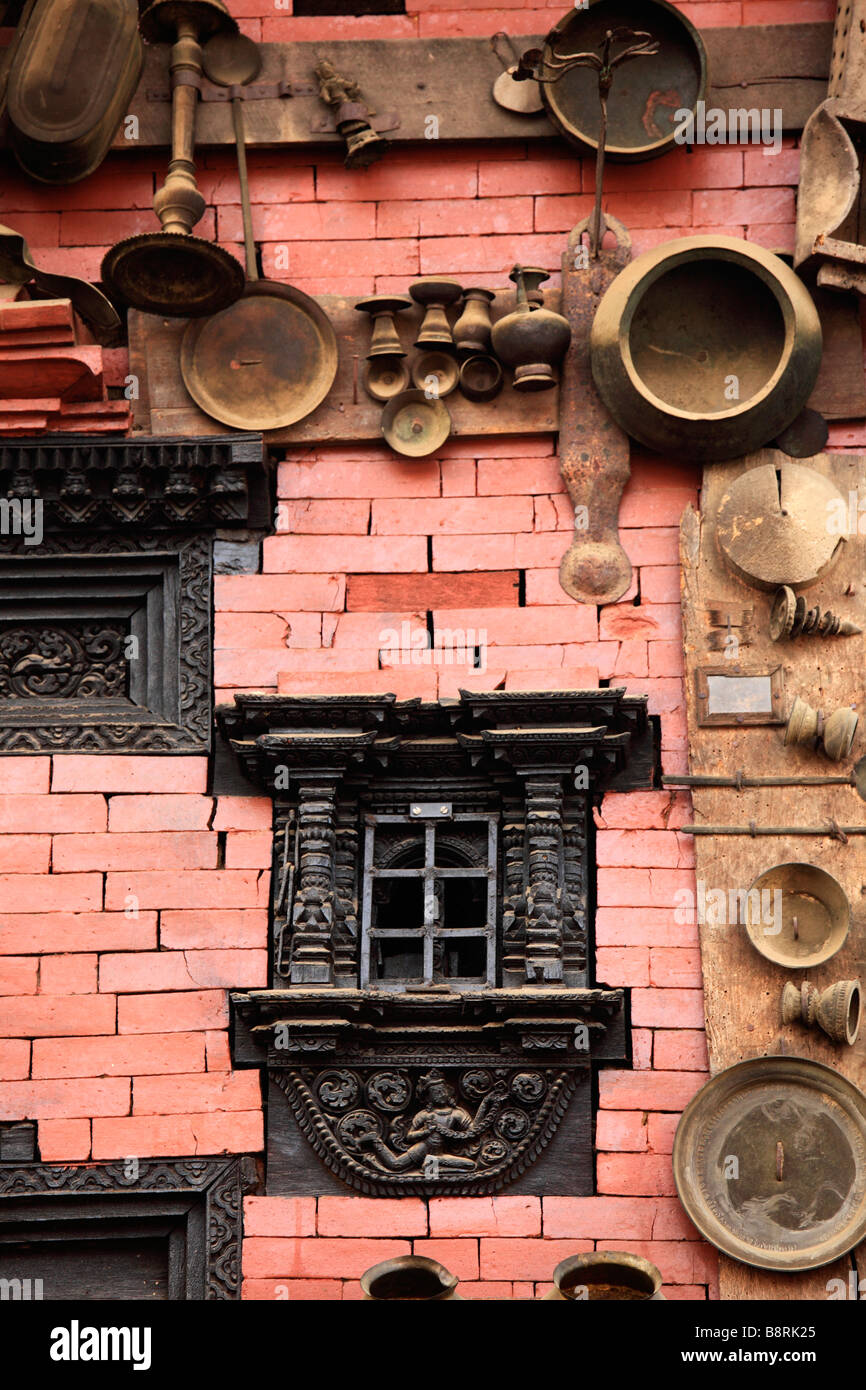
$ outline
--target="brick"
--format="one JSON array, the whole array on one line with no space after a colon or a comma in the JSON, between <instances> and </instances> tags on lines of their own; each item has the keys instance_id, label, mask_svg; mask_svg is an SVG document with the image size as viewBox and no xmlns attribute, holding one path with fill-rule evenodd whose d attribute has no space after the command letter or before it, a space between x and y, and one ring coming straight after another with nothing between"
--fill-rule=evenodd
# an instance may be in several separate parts
<instances>
[{"instance_id":1,"label":"brick","mask_svg":"<svg viewBox=\"0 0 866 1390\"><path fill-rule=\"evenodd\" d=\"M649 1027L686 1028L700 1028L704 1021L703 993L701 989L688 989L674 988L658 989L633 989L632 996L632 1019L635 1024Z\"/></svg>"},{"instance_id":2,"label":"brick","mask_svg":"<svg viewBox=\"0 0 866 1390\"><path fill-rule=\"evenodd\" d=\"M246 831L228 832L226 840L225 867L229 869L242 868L270 868L273 854L273 836L270 830L264 831Z\"/></svg>"},{"instance_id":3,"label":"brick","mask_svg":"<svg viewBox=\"0 0 866 1390\"><path fill-rule=\"evenodd\" d=\"M632 1039L632 1047L633 1067L637 1070L646 1070L651 1068L653 1064L653 1041L654 1035L651 1030L643 1029L632 1029L631 1035Z\"/></svg>"},{"instance_id":4,"label":"brick","mask_svg":"<svg viewBox=\"0 0 866 1390\"><path fill-rule=\"evenodd\" d=\"M569 607L552 605L547 607L523 608L500 610L493 608L471 609L466 607L449 610L433 610L434 633L440 629L463 631L468 629L486 634L486 642L497 647L539 646L557 644L562 642L577 643L594 641L597 635L595 610L587 605L573 605Z\"/></svg>"},{"instance_id":5,"label":"brick","mask_svg":"<svg viewBox=\"0 0 866 1390\"><path fill-rule=\"evenodd\" d=\"M411 609L425 610L455 608L463 604L471 608L492 607L516 607L518 603L519 574L517 569L479 574L438 574L374 575L360 574L348 576L346 606L348 611L384 612Z\"/></svg>"},{"instance_id":6,"label":"brick","mask_svg":"<svg viewBox=\"0 0 866 1390\"><path fill-rule=\"evenodd\" d=\"M690 192L670 190L637 191L630 189L628 193L614 194L608 190L603 200L604 211L622 221L627 221L630 228L647 227L688 228L691 221L692 201ZM540 196L536 198L535 227L536 232L568 231L578 220L588 215L594 202L589 194L581 196Z\"/></svg>"},{"instance_id":7,"label":"brick","mask_svg":"<svg viewBox=\"0 0 866 1390\"><path fill-rule=\"evenodd\" d=\"M630 1195L674 1195L676 1191L670 1157L666 1155L646 1154L599 1154L597 1162L597 1184L599 1193L618 1193Z\"/></svg>"},{"instance_id":8,"label":"brick","mask_svg":"<svg viewBox=\"0 0 866 1390\"><path fill-rule=\"evenodd\" d=\"M345 576L321 573L300 575L288 574L261 575L214 576L215 605L217 612L306 611L339 611L344 607L345 591Z\"/></svg>"},{"instance_id":9,"label":"brick","mask_svg":"<svg viewBox=\"0 0 866 1390\"><path fill-rule=\"evenodd\" d=\"M428 200L432 192L430 167L424 167L416 160L394 154L388 161L383 161L365 171L360 178L340 165L320 164L317 177L317 197L324 200L338 199L353 201L360 199L387 200ZM475 198L478 191L476 160L455 157L436 165L435 199Z\"/></svg>"},{"instance_id":10,"label":"brick","mask_svg":"<svg viewBox=\"0 0 866 1390\"><path fill-rule=\"evenodd\" d=\"M414 635L419 629L426 638L426 614L421 611L402 611L395 612L353 613L326 617L323 635L325 645L335 649L355 649L358 654L366 651L370 657L384 647L390 650L404 642L410 646Z\"/></svg>"},{"instance_id":11,"label":"brick","mask_svg":"<svg viewBox=\"0 0 866 1390\"><path fill-rule=\"evenodd\" d=\"M497 154L494 158L482 158L479 162L479 193L482 198L505 196L512 197L531 192L537 195L556 193L576 193L580 191L581 173L580 162L573 159L535 156L528 159L506 159ZM545 32L550 20L546 20L539 32Z\"/></svg>"},{"instance_id":12,"label":"brick","mask_svg":"<svg viewBox=\"0 0 866 1390\"><path fill-rule=\"evenodd\" d=\"M482 1279L498 1280L503 1279L550 1279L554 1268L563 1259L570 1255L593 1251L592 1240L566 1239L536 1239L482 1238L480 1242L480 1270Z\"/></svg>"},{"instance_id":13,"label":"brick","mask_svg":"<svg viewBox=\"0 0 866 1390\"><path fill-rule=\"evenodd\" d=\"M0 837L0 873L48 873L50 865L51 837L47 835L22 835L8 834Z\"/></svg>"},{"instance_id":14,"label":"brick","mask_svg":"<svg viewBox=\"0 0 866 1390\"><path fill-rule=\"evenodd\" d=\"M598 903L602 906L630 906L645 905L652 908L664 907L675 908L682 900L676 896L684 890L694 897L695 889L694 873L688 868L675 869L655 868L626 868L618 866L599 870L597 887Z\"/></svg>"},{"instance_id":15,"label":"brick","mask_svg":"<svg viewBox=\"0 0 866 1390\"><path fill-rule=\"evenodd\" d=\"M232 1063L229 1046L229 1040L227 1031L213 1030L207 1030L205 1034L206 1056L206 1070L211 1071L218 1071L223 1072L231 1069Z\"/></svg>"},{"instance_id":16,"label":"brick","mask_svg":"<svg viewBox=\"0 0 866 1390\"><path fill-rule=\"evenodd\" d=\"M552 1196L543 1198L543 1226L545 1238L591 1238L602 1242L652 1238L656 1201L634 1196L620 1197L602 1196L582 1197Z\"/></svg>"},{"instance_id":17,"label":"brick","mask_svg":"<svg viewBox=\"0 0 866 1390\"><path fill-rule=\"evenodd\" d=\"M430 499L373 499L371 529L373 535L389 535L486 534L497 532L513 533L533 530L533 506L529 497L506 496L487 499L478 497Z\"/></svg>"},{"instance_id":18,"label":"brick","mask_svg":"<svg viewBox=\"0 0 866 1390\"><path fill-rule=\"evenodd\" d=\"M595 1146L598 1152L622 1151L631 1152L643 1152L652 1147L649 1143L649 1128L646 1115L641 1112L618 1112L617 1111L599 1111L597 1117Z\"/></svg>"},{"instance_id":19,"label":"brick","mask_svg":"<svg viewBox=\"0 0 866 1390\"><path fill-rule=\"evenodd\" d=\"M736 190L706 190L694 193L694 224L727 221L739 223L762 222L787 223L793 222L795 213L794 192L786 187Z\"/></svg>"},{"instance_id":20,"label":"brick","mask_svg":"<svg viewBox=\"0 0 866 1390\"><path fill-rule=\"evenodd\" d=\"M404 667L363 673L354 677L343 672L281 672L277 687L281 693L324 695L329 694L393 693L400 699L412 698L437 699L437 680L435 672L430 668L414 668Z\"/></svg>"},{"instance_id":21,"label":"brick","mask_svg":"<svg viewBox=\"0 0 866 1390\"><path fill-rule=\"evenodd\" d=\"M71 874L32 875L23 874L0 875L0 899L6 912L14 914L32 912L81 912L102 908L102 877L98 874L75 873Z\"/></svg>"},{"instance_id":22,"label":"brick","mask_svg":"<svg viewBox=\"0 0 866 1390\"><path fill-rule=\"evenodd\" d=\"M361 458L325 453L317 458L306 457L280 464L278 468L278 497L283 498L335 498L440 497L440 465L434 460L422 460L412 463L382 458L372 451Z\"/></svg>"},{"instance_id":23,"label":"brick","mask_svg":"<svg viewBox=\"0 0 866 1390\"><path fill-rule=\"evenodd\" d=\"M185 1032L206 1029L220 1029L228 1024L228 1008L225 993L220 990L123 996L118 1001L118 1033Z\"/></svg>"},{"instance_id":24,"label":"brick","mask_svg":"<svg viewBox=\"0 0 866 1390\"><path fill-rule=\"evenodd\" d=\"M342 1298L343 1283L337 1279L313 1279L269 1280L244 1278L241 1287L241 1300L257 1301L272 1300L296 1302L301 1301L338 1301Z\"/></svg>"},{"instance_id":25,"label":"brick","mask_svg":"<svg viewBox=\"0 0 866 1390\"><path fill-rule=\"evenodd\" d=\"M105 755L72 754L53 756L52 792L179 792L202 793L206 791L207 758L191 756L170 757L139 755L134 757Z\"/></svg>"},{"instance_id":26,"label":"brick","mask_svg":"<svg viewBox=\"0 0 866 1390\"><path fill-rule=\"evenodd\" d=\"M68 1162L85 1160L90 1157L91 1147L91 1122L89 1118L59 1119L45 1118L38 1122L38 1146L41 1162Z\"/></svg>"},{"instance_id":27,"label":"brick","mask_svg":"<svg viewBox=\"0 0 866 1390\"><path fill-rule=\"evenodd\" d=\"M7 956L0 958L0 995L6 996L32 994L36 994L39 963L35 957L23 956L19 957Z\"/></svg>"},{"instance_id":28,"label":"brick","mask_svg":"<svg viewBox=\"0 0 866 1390\"><path fill-rule=\"evenodd\" d=\"M596 958L596 973L599 980L607 981L613 986L648 986L650 982L649 967L649 951L643 947L616 947L612 948L598 948Z\"/></svg>"},{"instance_id":29,"label":"brick","mask_svg":"<svg viewBox=\"0 0 866 1390\"><path fill-rule=\"evenodd\" d=\"M54 837L53 868L55 873L90 870L143 869L157 868L202 869L217 867L217 838L205 832L187 831L153 832L59 835Z\"/></svg>"},{"instance_id":30,"label":"brick","mask_svg":"<svg viewBox=\"0 0 866 1390\"><path fill-rule=\"evenodd\" d=\"M281 501L278 508L278 528L280 532L293 533L357 534L364 535L368 533L370 520L370 502L365 499L308 499Z\"/></svg>"},{"instance_id":31,"label":"brick","mask_svg":"<svg viewBox=\"0 0 866 1390\"><path fill-rule=\"evenodd\" d=\"M599 867L610 867L639 868L643 866L673 869L682 866L686 862L680 836L676 832L667 830L631 830L611 829L598 831L596 858Z\"/></svg>"},{"instance_id":32,"label":"brick","mask_svg":"<svg viewBox=\"0 0 866 1390\"><path fill-rule=\"evenodd\" d=\"M0 834L19 832L39 832L43 834L68 831L90 832L105 831L107 824L107 811L104 797L78 795L66 796L32 795L23 793L10 796L0 796Z\"/></svg>"},{"instance_id":33,"label":"brick","mask_svg":"<svg viewBox=\"0 0 866 1390\"><path fill-rule=\"evenodd\" d=\"M109 801L108 830L112 833L122 832L173 831L203 831L208 829L214 806L213 798L193 795L152 793L144 795L126 795L112 796Z\"/></svg>"},{"instance_id":34,"label":"brick","mask_svg":"<svg viewBox=\"0 0 866 1390\"><path fill-rule=\"evenodd\" d=\"M497 570L513 568L537 568L552 567L561 561L563 548L562 537L554 533L525 533L516 535L496 534L462 536L442 535L433 538L433 570Z\"/></svg>"},{"instance_id":35,"label":"brick","mask_svg":"<svg viewBox=\"0 0 866 1390\"><path fill-rule=\"evenodd\" d=\"M430 1235L434 1237L458 1237L467 1235L516 1236L531 1236L541 1234L541 1199L537 1197L505 1194L497 1197L434 1197L429 1200Z\"/></svg>"},{"instance_id":36,"label":"brick","mask_svg":"<svg viewBox=\"0 0 866 1390\"><path fill-rule=\"evenodd\" d=\"M682 1240L690 1241L699 1239L698 1232L686 1215L678 1199L660 1197L654 1200L655 1212L652 1231L652 1238L657 1241Z\"/></svg>"},{"instance_id":37,"label":"brick","mask_svg":"<svg viewBox=\"0 0 866 1390\"><path fill-rule=\"evenodd\" d=\"M377 273L381 274L415 276L419 269L418 243L413 237L372 242L362 240L347 240L324 243L299 241L262 243L262 262L266 278L300 280L314 276L323 284L333 277L332 292L339 288L346 294L351 292L344 277L355 275L370 277ZM370 285L368 278L364 283L364 289Z\"/></svg>"},{"instance_id":38,"label":"brick","mask_svg":"<svg viewBox=\"0 0 866 1390\"><path fill-rule=\"evenodd\" d=\"M100 1034L114 1032L116 1000L111 996L79 996L35 995L19 998L9 997L0 999L0 1016L3 1020L3 1032L10 1037L31 1037Z\"/></svg>"},{"instance_id":39,"label":"brick","mask_svg":"<svg viewBox=\"0 0 866 1390\"><path fill-rule=\"evenodd\" d=\"M85 1117L128 1114L130 1101L130 1081L125 1078L78 1079L72 1080L34 1080L0 1083L0 1120Z\"/></svg>"},{"instance_id":40,"label":"brick","mask_svg":"<svg viewBox=\"0 0 866 1390\"><path fill-rule=\"evenodd\" d=\"M769 145L761 148L745 149L744 154L744 182L747 187L773 185L797 186L799 182L800 150L795 148L775 150Z\"/></svg>"},{"instance_id":41,"label":"brick","mask_svg":"<svg viewBox=\"0 0 866 1390\"><path fill-rule=\"evenodd\" d=\"M527 257L530 264L559 266L562 253L562 238L560 233L544 234L490 235L479 238L471 235L441 237L422 239L419 244L421 275L445 274L449 267L452 274L492 271L501 273L501 266L512 264L522 256ZM552 272L551 283L558 277Z\"/></svg>"},{"instance_id":42,"label":"brick","mask_svg":"<svg viewBox=\"0 0 866 1390\"><path fill-rule=\"evenodd\" d=\"M533 231L533 198L529 196L491 197L480 200L430 198L420 204L419 231L422 236L485 236L499 234L529 233ZM536 230L548 230L539 226Z\"/></svg>"},{"instance_id":43,"label":"brick","mask_svg":"<svg viewBox=\"0 0 866 1390\"><path fill-rule=\"evenodd\" d=\"M24 1039L0 1039L0 1080L6 1081L21 1080L27 1078L30 1074L30 1061L31 1045L29 1041Z\"/></svg>"},{"instance_id":44,"label":"brick","mask_svg":"<svg viewBox=\"0 0 866 1390\"><path fill-rule=\"evenodd\" d=\"M652 565L661 565L672 566L678 564L679 550L679 534L678 527L670 526L645 526L638 529L625 530L621 536L623 547L634 566Z\"/></svg>"},{"instance_id":45,"label":"brick","mask_svg":"<svg viewBox=\"0 0 866 1390\"><path fill-rule=\"evenodd\" d=\"M184 911L166 910L161 913L160 945L171 950L210 951L221 948L244 950L266 948L268 919L266 909L243 910L213 909L206 911Z\"/></svg>"},{"instance_id":46,"label":"brick","mask_svg":"<svg viewBox=\"0 0 866 1390\"><path fill-rule=\"evenodd\" d=\"M106 909L124 909L130 896L135 899L138 908L183 908L194 902L199 909L211 906L223 908L229 907L252 908L260 905L259 898L265 896L261 873L254 870L212 870L208 871L143 872L109 873L106 878Z\"/></svg>"},{"instance_id":47,"label":"brick","mask_svg":"<svg viewBox=\"0 0 866 1390\"><path fill-rule=\"evenodd\" d=\"M320 1196L318 1200L317 1229L320 1236L362 1237L373 1236L426 1236L428 1228L426 1204L419 1198L370 1198L350 1196Z\"/></svg>"},{"instance_id":48,"label":"brick","mask_svg":"<svg viewBox=\"0 0 866 1390\"><path fill-rule=\"evenodd\" d=\"M716 1274L718 1257L715 1251L701 1241L653 1241L637 1241L631 1248L634 1253L642 1255L656 1265L662 1274L666 1286L677 1285L693 1286L699 1283L706 1283Z\"/></svg>"},{"instance_id":49,"label":"brick","mask_svg":"<svg viewBox=\"0 0 866 1390\"><path fill-rule=\"evenodd\" d=\"M218 613L215 620L214 644L216 649L284 647L318 648L321 644L321 615L317 613L245 613Z\"/></svg>"},{"instance_id":50,"label":"brick","mask_svg":"<svg viewBox=\"0 0 866 1390\"><path fill-rule=\"evenodd\" d=\"M0 807L6 796L13 794L24 794L39 795L48 793L50 774L50 758L37 756L17 756L4 758L0 783Z\"/></svg>"},{"instance_id":51,"label":"brick","mask_svg":"<svg viewBox=\"0 0 866 1390\"><path fill-rule=\"evenodd\" d=\"M106 1158L166 1156L178 1154L197 1155L255 1152L263 1147L263 1123L261 1111L174 1116L133 1116L120 1119L93 1119L93 1159Z\"/></svg>"},{"instance_id":52,"label":"brick","mask_svg":"<svg viewBox=\"0 0 866 1390\"><path fill-rule=\"evenodd\" d=\"M246 1196L243 1205L243 1225L245 1238L256 1236L294 1237L316 1235L316 1218L317 1198L309 1197Z\"/></svg>"},{"instance_id":53,"label":"brick","mask_svg":"<svg viewBox=\"0 0 866 1390\"><path fill-rule=\"evenodd\" d=\"M708 1068L707 1046L705 1032L701 1029L690 1031L683 1028L670 1031L656 1030L654 1037L654 1064L658 1070L707 1072Z\"/></svg>"},{"instance_id":54,"label":"brick","mask_svg":"<svg viewBox=\"0 0 866 1390\"><path fill-rule=\"evenodd\" d=\"M475 496L476 492L476 465L474 460L462 458L442 459L442 467L441 484L443 497L452 497Z\"/></svg>"},{"instance_id":55,"label":"brick","mask_svg":"<svg viewBox=\"0 0 866 1390\"><path fill-rule=\"evenodd\" d=\"M648 1117L647 1128L648 1145L651 1152L659 1154L672 1154L674 1137L679 1121L679 1116L668 1114L655 1114Z\"/></svg>"},{"instance_id":56,"label":"brick","mask_svg":"<svg viewBox=\"0 0 866 1390\"><path fill-rule=\"evenodd\" d=\"M253 233L258 242L273 242L282 240L311 242L373 239L376 231L375 207L369 203L352 203L342 201L336 204L283 202L278 204L258 205L252 208ZM225 242L239 242L243 240L243 226L240 206L230 205L219 210L219 239Z\"/></svg>"},{"instance_id":57,"label":"brick","mask_svg":"<svg viewBox=\"0 0 866 1390\"><path fill-rule=\"evenodd\" d=\"M123 993L127 994L150 991L189 990L198 987L266 985L265 952L247 951L197 951L163 951L143 954L129 953L102 956L100 960L99 983L101 992Z\"/></svg>"},{"instance_id":58,"label":"brick","mask_svg":"<svg viewBox=\"0 0 866 1390\"><path fill-rule=\"evenodd\" d=\"M479 458L477 466L477 489L479 496L485 495L501 497L510 494L549 494L564 491L564 486L559 470L558 457L551 456L530 458Z\"/></svg>"},{"instance_id":59,"label":"brick","mask_svg":"<svg viewBox=\"0 0 866 1390\"><path fill-rule=\"evenodd\" d=\"M603 640L677 640L681 635L681 612L678 604L642 604L636 607L631 605L612 605L602 609L599 621L599 637Z\"/></svg>"},{"instance_id":60,"label":"brick","mask_svg":"<svg viewBox=\"0 0 866 1390\"><path fill-rule=\"evenodd\" d=\"M460 1280L473 1280L479 1278L479 1243L477 1239L414 1239L413 1244L413 1253L439 1262Z\"/></svg>"},{"instance_id":61,"label":"brick","mask_svg":"<svg viewBox=\"0 0 866 1390\"><path fill-rule=\"evenodd\" d=\"M531 1291L522 1296L514 1291L521 1286L509 1281L478 1280L480 1281L461 1281L459 1291L461 1299L472 1301L510 1301L524 1297L528 1299L532 1297ZM526 1286L531 1290L532 1285Z\"/></svg>"},{"instance_id":62,"label":"brick","mask_svg":"<svg viewBox=\"0 0 866 1390\"><path fill-rule=\"evenodd\" d=\"M243 1071L222 1073L212 1072L189 1075L141 1076L134 1082L132 1111L134 1115L155 1115L205 1113L211 1111L252 1111L261 1105L261 1085L257 1071Z\"/></svg>"},{"instance_id":63,"label":"brick","mask_svg":"<svg viewBox=\"0 0 866 1390\"><path fill-rule=\"evenodd\" d=\"M632 1073L604 1070L599 1075L599 1104L603 1109L628 1110L681 1111L702 1085L703 1079L699 1074L692 1072L654 1072Z\"/></svg>"},{"instance_id":64,"label":"brick","mask_svg":"<svg viewBox=\"0 0 866 1390\"><path fill-rule=\"evenodd\" d=\"M0 916L0 953L34 954L70 951L84 952L103 949L117 950L143 950L155 947L157 942L157 918L155 912L142 912L137 919L127 917L122 913L80 913L58 912L51 914L2 912Z\"/></svg>"},{"instance_id":65,"label":"brick","mask_svg":"<svg viewBox=\"0 0 866 1390\"><path fill-rule=\"evenodd\" d=\"M604 797L600 813L596 818L596 824L606 829L629 829L638 830L667 829L686 823L691 817L690 797L685 794L668 791L637 791L628 793L609 792Z\"/></svg>"},{"instance_id":66,"label":"brick","mask_svg":"<svg viewBox=\"0 0 866 1390\"><path fill-rule=\"evenodd\" d=\"M395 573L427 570L427 549L424 537L417 535L399 537L355 536L269 536L263 543L263 568L265 572L291 570L320 572L325 554L339 553L347 571Z\"/></svg>"},{"instance_id":67,"label":"brick","mask_svg":"<svg viewBox=\"0 0 866 1390\"><path fill-rule=\"evenodd\" d=\"M385 1260L412 1253L409 1240L393 1239L341 1238L316 1237L312 1239L302 1238L252 1237L244 1241L244 1274L249 1278L310 1277L336 1277L342 1279L357 1279L371 1266Z\"/></svg>"},{"instance_id":68,"label":"brick","mask_svg":"<svg viewBox=\"0 0 866 1390\"><path fill-rule=\"evenodd\" d=\"M702 980L700 950L693 948L672 948L658 947L650 951L650 978L653 985L659 987L702 988Z\"/></svg>"},{"instance_id":69,"label":"brick","mask_svg":"<svg viewBox=\"0 0 866 1390\"><path fill-rule=\"evenodd\" d=\"M194 1032L169 1032L126 1037L112 1036L85 1038L58 1037L48 1040L36 1040L33 1045L33 1077L80 1077L158 1075L177 1073L203 1072L205 1051L203 1034Z\"/></svg>"},{"instance_id":70,"label":"brick","mask_svg":"<svg viewBox=\"0 0 866 1390\"><path fill-rule=\"evenodd\" d=\"M62 954L43 956L39 964L39 990L40 994L59 995L66 995L95 993L97 989L97 956L93 954Z\"/></svg>"},{"instance_id":71,"label":"brick","mask_svg":"<svg viewBox=\"0 0 866 1390\"><path fill-rule=\"evenodd\" d=\"M271 830L273 822L273 803L269 797L222 796L218 800L212 827L213 831L246 830Z\"/></svg>"}]
</instances>

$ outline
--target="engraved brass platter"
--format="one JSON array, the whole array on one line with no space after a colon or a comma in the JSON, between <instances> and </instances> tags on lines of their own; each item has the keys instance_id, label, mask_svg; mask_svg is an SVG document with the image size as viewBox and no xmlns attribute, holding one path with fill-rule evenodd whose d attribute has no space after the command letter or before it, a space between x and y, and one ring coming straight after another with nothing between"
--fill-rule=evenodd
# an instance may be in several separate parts
<instances>
[{"instance_id":1,"label":"engraved brass platter","mask_svg":"<svg viewBox=\"0 0 866 1390\"><path fill-rule=\"evenodd\" d=\"M850 1081L828 1066L803 1058L770 1055L738 1063L715 1075L686 1107L677 1129L673 1150L673 1169L680 1201L699 1232L721 1251L747 1265L793 1272L820 1267L846 1254L866 1236L866 1098Z\"/></svg>"}]
</instances>

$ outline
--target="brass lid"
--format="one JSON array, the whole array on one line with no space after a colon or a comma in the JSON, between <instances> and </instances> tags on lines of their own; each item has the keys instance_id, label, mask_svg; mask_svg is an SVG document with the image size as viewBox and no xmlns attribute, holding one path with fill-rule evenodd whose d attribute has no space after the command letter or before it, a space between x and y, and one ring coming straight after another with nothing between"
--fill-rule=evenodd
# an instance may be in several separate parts
<instances>
[{"instance_id":1,"label":"brass lid","mask_svg":"<svg viewBox=\"0 0 866 1390\"><path fill-rule=\"evenodd\" d=\"M408 390L391 400L384 410L382 416L382 432L387 442L394 451L409 457L426 457L442 446L451 434L452 421L447 408L439 399L427 399L422 390Z\"/></svg>"},{"instance_id":2,"label":"brass lid","mask_svg":"<svg viewBox=\"0 0 866 1390\"><path fill-rule=\"evenodd\" d=\"M852 1083L828 1066L803 1058L770 1055L741 1062L715 1075L687 1105L677 1129L673 1149L673 1170L679 1198L693 1224L716 1248L750 1266L794 1272L820 1267L847 1253L866 1236L866 1099Z\"/></svg>"}]
</instances>

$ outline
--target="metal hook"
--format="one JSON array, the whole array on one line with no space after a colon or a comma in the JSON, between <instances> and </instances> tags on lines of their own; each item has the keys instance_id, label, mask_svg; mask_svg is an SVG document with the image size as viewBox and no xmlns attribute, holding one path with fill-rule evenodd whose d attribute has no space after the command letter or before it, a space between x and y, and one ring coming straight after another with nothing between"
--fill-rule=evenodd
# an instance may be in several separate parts
<instances>
[{"instance_id":1,"label":"metal hook","mask_svg":"<svg viewBox=\"0 0 866 1390\"><path fill-rule=\"evenodd\" d=\"M506 31L500 30L494 33L489 40L490 48L499 60L506 71L521 60L521 56L518 52L513 41ZM504 41L511 50L511 59L507 60L503 57L497 45L498 40Z\"/></svg>"}]
</instances>

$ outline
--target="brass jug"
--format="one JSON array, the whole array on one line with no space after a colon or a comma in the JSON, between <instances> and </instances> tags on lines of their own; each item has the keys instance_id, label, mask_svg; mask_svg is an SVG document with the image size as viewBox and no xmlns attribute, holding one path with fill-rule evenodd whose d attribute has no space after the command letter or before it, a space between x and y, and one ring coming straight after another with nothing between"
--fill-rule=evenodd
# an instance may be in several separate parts
<instances>
[{"instance_id":1,"label":"brass jug","mask_svg":"<svg viewBox=\"0 0 866 1390\"><path fill-rule=\"evenodd\" d=\"M463 1301L456 1291L458 1279L437 1261L421 1256L400 1256L380 1263L365 1271L360 1280L364 1301Z\"/></svg>"},{"instance_id":2,"label":"brass jug","mask_svg":"<svg viewBox=\"0 0 866 1390\"><path fill-rule=\"evenodd\" d=\"M662 1276L654 1265L642 1257L625 1252L597 1251L565 1258L554 1270L554 1289L544 1295L544 1301L666 1301L662 1292Z\"/></svg>"},{"instance_id":3,"label":"brass jug","mask_svg":"<svg viewBox=\"0 0 866 1390\"><path fill-rule=\"evenodd\" d=\"M501 361L514 369L514 389L520 391L536 391L554 388L557 383L556 367L568 347L571 337L571 326L562 315L542 307L533 307L533 299L538 300L540 283L549 277L543 270L515 266L510 275L517 287L516 308L492 327L492 342L494 350Z\"/></svg>"}]
</instances>

